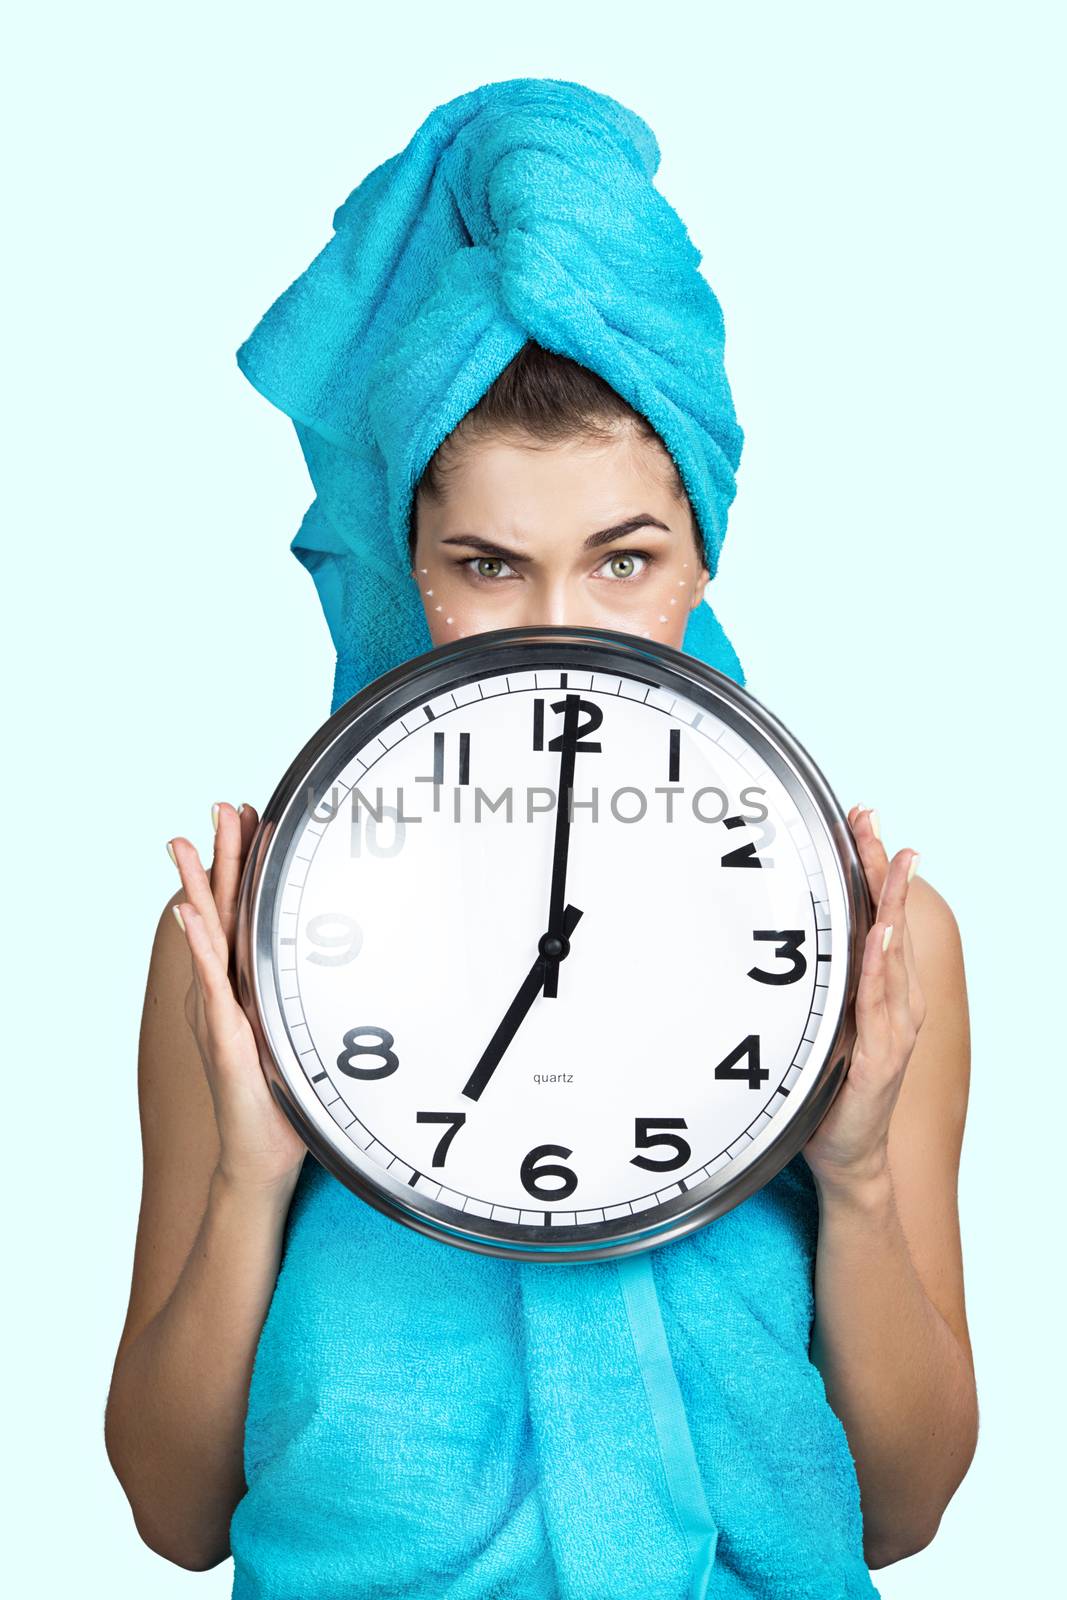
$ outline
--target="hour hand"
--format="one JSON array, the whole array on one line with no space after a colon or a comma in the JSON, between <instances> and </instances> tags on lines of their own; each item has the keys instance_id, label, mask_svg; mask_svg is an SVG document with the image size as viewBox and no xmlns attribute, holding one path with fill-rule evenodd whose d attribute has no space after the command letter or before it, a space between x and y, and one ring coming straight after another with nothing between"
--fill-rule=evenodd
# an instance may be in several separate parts
<instances>
[{"instance_id":1,"label":"hour hand","mask_svg":"<svg viewBox=\"0 0 1067 1600\"><path fill-rule=\"evenodd\" d=\"M539 942L539 953L509 1008L461 1092L469 1098L478 1100L544 983L546 967L551 961L557 964L567 953L567 940L583 913L573 906L567 906L563 918L564 938L546 933Z\"/></svg>"},{"instance_id":2,"label":"hour hand","mask_svg":"<svg viewBox=\"0 0 1067 1600\"><path fill-rule=\"evenodd\" d=\"M569 938L583 913L572 905L568 905L561 919L561 934L555 935L551 929L542 937L539 946L544 962L544 994L546 998L556 998L558 994L558 978L560 962L569 952Z\"/></svg>"}]
</instances>

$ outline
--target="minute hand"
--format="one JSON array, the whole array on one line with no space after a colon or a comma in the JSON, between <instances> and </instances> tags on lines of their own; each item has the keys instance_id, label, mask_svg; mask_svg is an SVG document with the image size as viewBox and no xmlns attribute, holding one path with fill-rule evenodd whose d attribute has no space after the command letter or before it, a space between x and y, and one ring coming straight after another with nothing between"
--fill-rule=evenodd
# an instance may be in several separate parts
<instances>
[{"instance_id":1,"label":"minute hand","mask_svg":"<svg viewBox=\"0 0 1067 1600\"><path fill-rule=\"evenodd\" d=\"M563 922L566 893L566 879L570 832L571 808L571 793L573 788L579 697L569 693L565 699L564 725L562 736L548 925L548 934L557 938L566 938ZM545 997L557 998L560 957L546 957L544 991Z\"/></svg>"}]
</instances>

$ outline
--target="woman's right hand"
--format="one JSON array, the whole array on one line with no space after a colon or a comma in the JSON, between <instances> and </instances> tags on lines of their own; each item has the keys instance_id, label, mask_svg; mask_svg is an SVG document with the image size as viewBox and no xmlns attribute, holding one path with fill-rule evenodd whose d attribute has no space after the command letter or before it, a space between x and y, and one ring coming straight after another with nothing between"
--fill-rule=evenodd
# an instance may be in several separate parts
<instances>
[{"instance_id":1,"label":"woman's right hand","mask_svg":"<svg viewBox=\"0 0 1067 1600\"><path fill-rule=\"evenodd\" d=\"M185 1014L197 1042L211 1091L220 1142L217 1170L226 1178L242 1186L291 1192L308 1149L273 1098L261 1065L254 1030L237 997L231 976L236 930L237 900L243 866L259 821L255 808L245 804L239 814L231 804L219 804L210 880L191 841L178 835L167 844L180 874L185 897L175 908L192 956L193 979L186 996Z\"/></svg>"}]
</instances>

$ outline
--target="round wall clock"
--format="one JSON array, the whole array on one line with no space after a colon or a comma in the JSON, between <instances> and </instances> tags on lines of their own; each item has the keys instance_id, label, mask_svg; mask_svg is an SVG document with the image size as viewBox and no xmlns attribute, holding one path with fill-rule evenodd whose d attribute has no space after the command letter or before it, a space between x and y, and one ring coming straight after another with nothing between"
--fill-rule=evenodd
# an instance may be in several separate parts
<instances>
[{"instance_id":1,"label":"round wall clock","mask_svg":"<svg viewBox=\"0 0 1067 1600\"><path fill-rule=\"evenodd\" d=\"M381 676L337 710L299 753L266 806L241 879L236 955L239 996L253 1024L271 1091L320 1164L363 1199L397 1221L454 1246L519 1260L582 1262L651 1249L707 1224L770 1180L798 1152L832 1102L849 1065L862 946L874 913L849 825L817 766L777 719L729 677L673 647L610 629L548 626L499 629L440 646Z\"/></svg>"}]
</instances>

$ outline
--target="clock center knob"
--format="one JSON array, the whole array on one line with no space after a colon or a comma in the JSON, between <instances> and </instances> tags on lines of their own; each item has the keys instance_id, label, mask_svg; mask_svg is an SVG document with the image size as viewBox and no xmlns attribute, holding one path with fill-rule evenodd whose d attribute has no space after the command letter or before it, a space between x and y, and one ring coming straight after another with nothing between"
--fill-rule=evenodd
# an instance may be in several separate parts
<instances>
[{"instance_id":1,"label":"clock center knob","mask_svg":"<svg viewBox=\"0 0 1067 1600\"><path fill-rule=\"evenodd\" d=\"M567 938L550 933L545 933L540 939L538 949L541 957L553 959L563 959L568 954L570 946Z\"/></svg>"}]
</instances>

